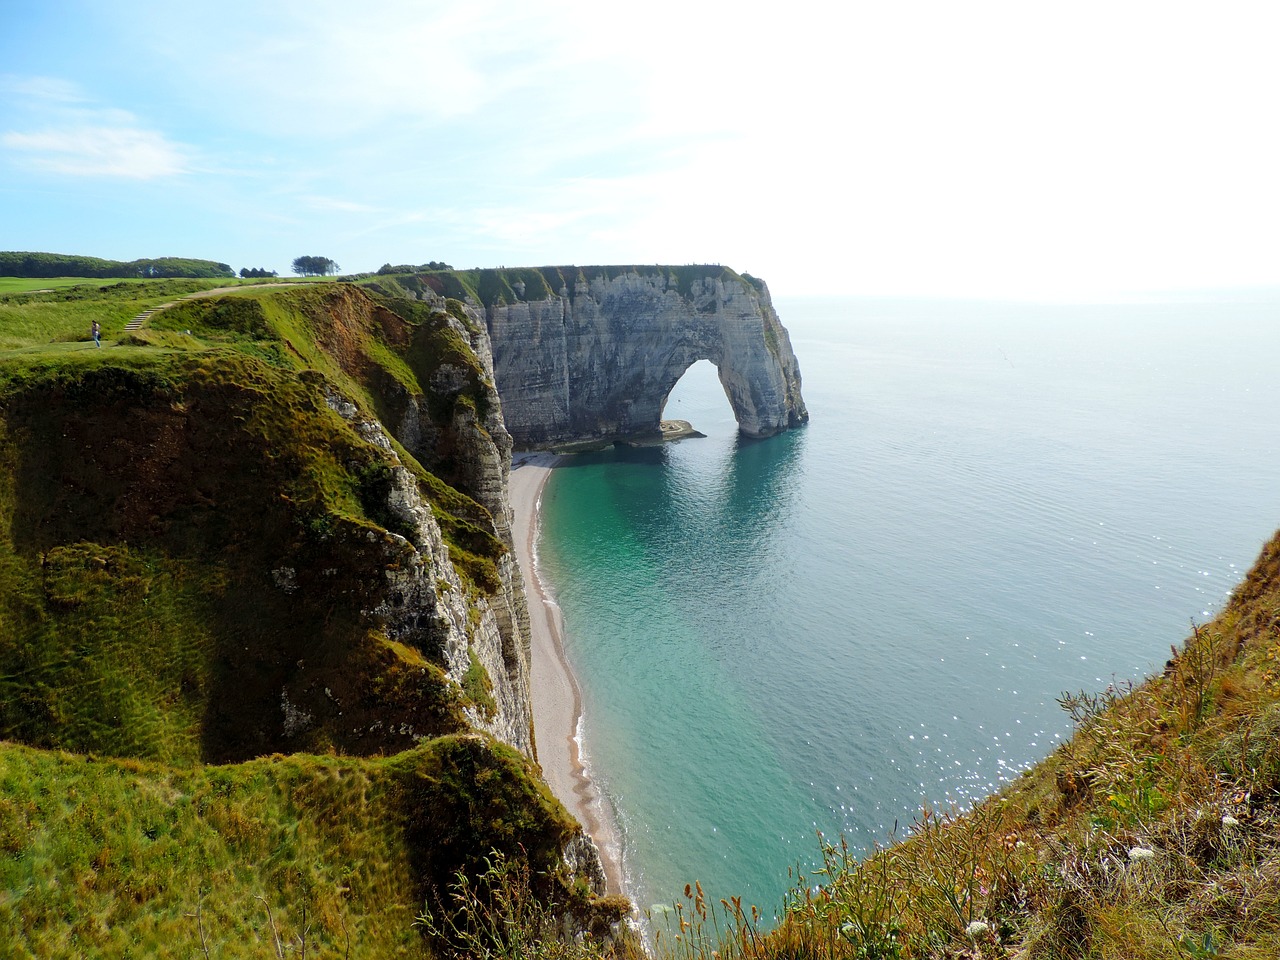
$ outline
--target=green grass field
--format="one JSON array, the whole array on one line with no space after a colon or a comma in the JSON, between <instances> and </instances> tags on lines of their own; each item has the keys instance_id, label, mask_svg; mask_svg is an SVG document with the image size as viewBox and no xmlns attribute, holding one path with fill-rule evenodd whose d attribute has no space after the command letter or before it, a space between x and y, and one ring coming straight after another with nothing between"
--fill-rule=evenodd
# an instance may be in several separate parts
<instances>
[{"instance_id":1,"label":"green grass field","mask_svg":"<svg viewBox=\"0 0 1280 960\"><path fill-rule=\"evenodd\" d=\"M0 295L16 293L46 292L75 286L88 285L102 285L105 281L98 279L68 277L52 278L36 278L0 277ZM147 282L142 280L125 282Z\"/></svg>"},{"instance_id":2,"label":"green grass field","mask_svg":"<svg viewBox=\"0 0 1280 960\"><path fill-rule=\"evenodd\" d=\"M314 284L315 278L253 279L102 280L78 278L40 279L0 278L0 351L26 349L64 343L91 344L91 327L94 320L100 322L102 342L118 340L128 322L143 311L174 301L193 293L223 288L252 287L270 284Z\"/></svg>"},{"instance_id":3,"label":"green grass field","mask_svg":"<svg viewBox=\"0 0 1280 960\"><path fill-rule=\"evenodd\" d=\"M211 280L170 280L166 281L111 280L107 281L69 281L63 286L44 292L48 284L23 292L0 292L0 351L71 342L91 343L91 327L94 320L100 322L103 340L114 340L119 337L128 321L141 312L193 292L215 288L220 282ZM41 284L36 280L13 280L9 281L24 284Z\"/></svg>"},{"instance_id":4,"label":"green grass field","mask_svg":"<svg viewBox=\"0 0 1280 960\"><path fill-rule=\"evenodd\" d=\"M0 743L0 957L262 958L276 955L277 939L295 956L428 957L430 945L414 924L425 895L451 881L455 870L477 871L492 849L515 858L523 848L545 869L571 823L559 805L531 780L529 763L509 749L468 737L439 739L391 758L369 759L292 755L219 766L175 766L137 761L113 761Z\"/></svg>"}]
</instances>

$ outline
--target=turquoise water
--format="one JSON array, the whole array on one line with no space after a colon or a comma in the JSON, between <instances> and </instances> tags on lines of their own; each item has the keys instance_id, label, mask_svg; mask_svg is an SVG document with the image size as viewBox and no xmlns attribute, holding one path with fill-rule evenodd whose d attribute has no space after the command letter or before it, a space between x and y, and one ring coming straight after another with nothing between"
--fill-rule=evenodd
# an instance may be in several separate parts
<instances>
[{"instance_id":1,"label":"turquoise water","mask_svg":"<svg viewBox=\"0 0 1280 960\"><path fill-rule=\"evenodd\" d=\"M864 847L906 829L923 801L964 803L984 795L1051 750L1070 729L1055 697L1151 673L1190 629L1217 610L1280 522L1280 377L1280 299L1071 306L781 298L777 305L800 360L810 426L763 442L742 442L711 365L692 367L669 400L666 416L689 420L709 436L660 448L587 455L554 472L543 497L541 567L565 615L567 650L584 690L585 754L623 829L628 882L640 906L669 903L695 878L716 898L735 894L768 910L781 904L791 866L813 863L818 829Z\"/></svg>"}]
</instances>

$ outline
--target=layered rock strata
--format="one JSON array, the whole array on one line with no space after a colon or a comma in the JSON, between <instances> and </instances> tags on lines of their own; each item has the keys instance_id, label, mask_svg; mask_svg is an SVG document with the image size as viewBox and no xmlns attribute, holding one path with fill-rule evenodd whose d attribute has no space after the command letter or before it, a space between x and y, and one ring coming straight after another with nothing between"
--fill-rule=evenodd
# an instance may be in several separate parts
<instances>
[{"instance_id":1,"label":"layered rock strata","mask_svg":"<svg viewBox=\"0 0 1280 960\"><path fill-rule=\"evenodd\" d=\"M763 438L807 422L798 364L765 284L727 271L682 282L677 272L663 269L588 272L559 267L556 274L577 277L548 298L523 300L519 284L512 302L495 302L485 306L485 320L492 344L494 372L507 429L520 450L606 442L660 434L661 411L672 389L690 365L705 358L715 364L742 435Z\"/></svg>"},{"instance_id":2,"label":"layered rock strata","mask_svg":"<svg viewBox=\"0 0 1280 960\"><path fill-rule=\"evenodd\" d=\"M491 680L492 711L473 705L466 708L468 722L534 758L527 607L512 553L505 554L499 565L501 588L491 597L469 592L451 561L440 527L413 474L401 462L380 422L360 416L357 406L330 388L325 397L331 409L350 422L364 440L382 449L393 470L386 494L386 509L414 534L413 542L395 533L387 531L389 559L382 571L385 582L377 607L363 611L390 639L441 652L448 676L461 687L475 657ZM500 506L509 513L504 478ZM481 450L476 459L490 459Z\"/></svg>"}]
</instances>

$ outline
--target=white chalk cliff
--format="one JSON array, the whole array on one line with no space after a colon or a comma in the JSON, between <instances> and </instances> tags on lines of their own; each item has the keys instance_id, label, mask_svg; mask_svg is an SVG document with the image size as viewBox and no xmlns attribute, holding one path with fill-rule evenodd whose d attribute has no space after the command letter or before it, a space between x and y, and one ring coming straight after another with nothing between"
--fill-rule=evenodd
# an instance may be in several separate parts
<instances>
[{"instance_id":1,"label":"white chalk cliff","mask_svg":"<svg viewBox=\"0 0 1280 960\"><path fill-rule=\"evenodd\" d=\"M703 268L704 275L690 277L684 268L642 268L557 268L541 272L564 281L552 294L522 300L525 283L513 283L513 297L486 304L483 314L492 344L494 373L506 425L518 449L536 449L658 435L663 404L689 365L705 358L715 365L742 435L763 438L808 422L797 361L763 282L718 268Z\"/></svg>"}]
</instances>

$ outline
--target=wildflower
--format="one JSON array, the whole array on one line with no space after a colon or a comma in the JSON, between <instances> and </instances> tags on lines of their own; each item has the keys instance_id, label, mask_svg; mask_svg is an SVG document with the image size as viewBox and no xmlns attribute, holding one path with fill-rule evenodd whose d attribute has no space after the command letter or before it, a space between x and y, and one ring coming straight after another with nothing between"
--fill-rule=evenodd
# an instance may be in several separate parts
<instances>
[{"instance_id":1,"label":"wildflower","mask_svg":"<svg viewBox=\"0 0 1280 960\"><path fill-rule=\"evenodd\" d=\"M1239 823L1238 819L1228 814L1222 817L1221 824L1224 829L1231 829L1237 827Z\"/></svg>"},{"instance_id":2,"label":"wildflower","mask_svg":"<svg viewBox=\"0 0 1280 960\"><path fill-rule=\"evenodd\" d=\"M1129 850L1128 855L1130 861L1134 862L1149 861L1155 859L1155 853L1152 849L1139 846L1134 846Z\"/></svg>"},{"instance_id":3,"label":"wildflower","mask_svg":"<svg viewBox=\"0 0 1280 960\"><path fill-rule=\"evenodd\" d=\"M976 939L990 932L990 928L989 924L981 920L974 920L967 925L966 930L967 935L972 939Z\"/></svg>"}]
</instances>

